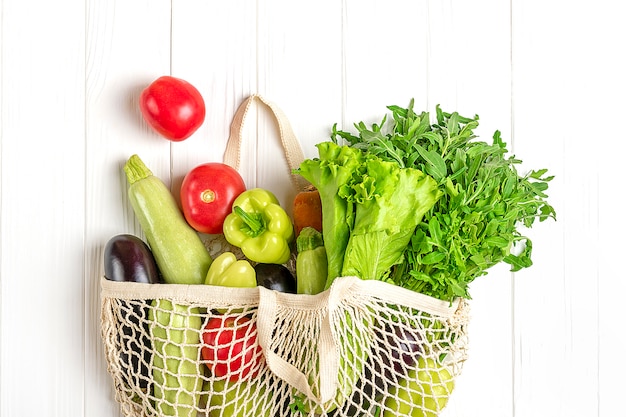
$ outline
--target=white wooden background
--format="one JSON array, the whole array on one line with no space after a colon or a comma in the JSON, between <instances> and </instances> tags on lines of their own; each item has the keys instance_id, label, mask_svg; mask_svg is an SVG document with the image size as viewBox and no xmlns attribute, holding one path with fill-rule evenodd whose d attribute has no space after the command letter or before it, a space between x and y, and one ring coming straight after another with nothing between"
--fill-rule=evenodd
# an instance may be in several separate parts
<instances>
[{"instance_id":1,"label":"white wooden background","mask_svg":"<svg viewBox=\"0 0 626 417\"><path fill-rule=\"evenodd\" d=\"M99 336L99 285L103 246L112 235L123 232L140 233L125 196L126 183L120 167L135 152L175 190L187 171L201 162L221 160L233 111L246 96L256 92L279 104L290 119L307 156L315 156L313 144L327 139L333 122L346 129L359 120L378 122L389 104L405 105L414 96L418 111L435 107L481 117L480 136L487 141L498 128L527 169L547 167L556 176L549 193L559 221L541 223L529 232L534 241L534 267L515 274L500 266L472 286L471 354L444 417L566 417L623 416L626 364L623 359L626 274L623 269L624 209L623 160L626 150L623 122L626 113L624 47L626 14L619 1L533 0L319 0L315 1L257 0L212 1L208 0L1 0L0 5L0 215L0 417L42 416L89 417L118 416ZM198 132L185 142L173 144L151 132L141 118L137 102L140 89L164 73L184 78L197 86L207 102L207 120ZM248 184L280 189L285 166L278 151L273 125L262 110L250 126L243 173Z\"/></svg>"}]
</instances>

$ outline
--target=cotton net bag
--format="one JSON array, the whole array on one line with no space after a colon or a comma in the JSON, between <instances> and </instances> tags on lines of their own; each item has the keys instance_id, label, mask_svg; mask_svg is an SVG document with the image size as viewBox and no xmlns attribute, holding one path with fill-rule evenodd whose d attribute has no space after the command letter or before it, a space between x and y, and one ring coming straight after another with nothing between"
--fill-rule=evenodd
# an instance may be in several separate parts
<instances>
[{"instance_id":1,"label":"cotton net bag","mask_svg":"<svg viewBox=\"0 0 626 417\"><path fill-rule=\"evenodd\" d=\"M130 417L157 416L209 417L248 416L284 417L291 416L415 416L436 417L446 405L467 355L468 304L462 298L450 303L380 281L362 280L357 277L339 277L328 290L316 295L281 293L263 288L235 288L201 285L152 284L117 282L101 279L102 336L108 368L123 415ZM289 125L276 107L259 96L251 96L241 107L233 123L241 124L248 106L257 99L268 106L279 122L284 149L289 154L284 138L289 138ZM219 236L213 236L205 242L213 257L224 251L238 252ZM287 154L289 165L298 163L298 155L290 162Z\"/></svg>"}]
</instances>

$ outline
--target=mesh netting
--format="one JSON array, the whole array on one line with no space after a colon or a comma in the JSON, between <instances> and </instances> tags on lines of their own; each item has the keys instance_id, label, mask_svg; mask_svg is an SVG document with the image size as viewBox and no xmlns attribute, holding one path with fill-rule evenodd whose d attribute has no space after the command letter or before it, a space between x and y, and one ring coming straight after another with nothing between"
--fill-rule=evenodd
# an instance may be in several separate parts
<instances>
[{"instance_id":1,"label":"mesh netting","mask_svg":"<svg viewBox=\"0 0 626 417\"><path fill-rule=\"evenodd\" d=\"M127 416L329 416L437 416L445 406L466 356L467 344L468 304L461 300L450 304L379 281L365 281L352 277L336 279L331 289L315 296L286 294L260 288L243 288L125 283L102 280L102 334L108 366L123 414Z\"/></svg>"}]
</instances>

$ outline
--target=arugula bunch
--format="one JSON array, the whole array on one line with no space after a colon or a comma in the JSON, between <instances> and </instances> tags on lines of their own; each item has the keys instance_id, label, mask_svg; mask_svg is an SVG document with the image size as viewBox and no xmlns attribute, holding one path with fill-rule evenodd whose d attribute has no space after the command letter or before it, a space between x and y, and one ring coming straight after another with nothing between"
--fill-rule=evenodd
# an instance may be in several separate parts
<instances>
[{"instance_id":1,"label":"arugula bunch","mask_svg":"<svg viewBox=\"0 0 626 417\"><path fill-rule=\"evenodd\" d=\"M530 229L536 219L540 221L556 217L556 211L547 202L548 182L554 177L546 175L547 169L535 170L523 175L518 173L517 167L522 161L509 154L498 130L494 133L492 143L477 140L474 131L478 126L478 116L467 118L455 113L446 113L436 106L436 123L431 124L429 112L415 113L413 99L408 107L388 106L393 118L392 126L386 127L387 116L378 124L367 126L362 122L355 124L357 134L339 130L334 125L331 140L336 143L343 141L350 146L397 164L402 168L415 168L435 178L442 195L435 204L423 217L404 251L403 261L393 267L386 279L398 285L444 300L451 300L456 297L470 298L467 285L477 277L486 274L489 268L501 262L510 263L512 272L531 266L532 241L520 232L521 225Z\"/></svg>"}]
</instances>

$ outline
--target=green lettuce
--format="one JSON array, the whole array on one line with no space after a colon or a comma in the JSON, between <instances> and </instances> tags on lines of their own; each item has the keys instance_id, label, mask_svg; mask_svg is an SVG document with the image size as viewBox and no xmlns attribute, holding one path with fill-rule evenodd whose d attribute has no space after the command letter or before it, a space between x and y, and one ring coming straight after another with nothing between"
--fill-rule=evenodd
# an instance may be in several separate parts
<instances>
[{"instance_id":1,"label":"green lettuce","mask_svg":"<svg viewBox=\"0 0 626 417\"><path fill-rule=\"evenodd\" d=\"M316 145L318 150L319 158L309 159L304 160L295 172L299 174L317 188L320 194L323 214L322 219L322 232L328 260L328 276L326 288L330 286L333 280L341 274L345 249L347 245L354 218L353 208L349 205L347 200L339 196L339 190L347 184L362 165L365 160L363 152L357 149L338 145L332 142L323 142Z\"/></svg>"},{"instance_id":2,"label":"green lettuce","mask_svg":"<svg viewBox=\"0 0 626 417\"><path fill-rule=\"evenodd\" d=\"M433 206L441 194L434 179L417 169L400 167L397 163L384 161L375 155L352 147L339 145L333 142L323 142L316 145L320 157L303 161L296 171L318 189L322 205L322 231L328 259L328 275L325 288L329 288L336 277L351 275L365 279L385 279L391 267L401 261L402 255L423 215Z\"/></svg>"},{"instance_id":3,"label":"green lettuce","mask_svg":"<svg viewBox=\"0 0 626 417\"><path fill-rule=\"evenodd\" d=\"M363 279L371 279L384 280L388 275L392 266L401 262L403 253L410 242L411 237L426 212L432 208L441 195L435 180L418 169L408 168L400 168L396 163L384 161L372 155L368 155L364 172L340 190L342 197L354 204L355 216L354 225L345 251L342 276L357 276Z\"/></svg>"}]
</instances>

